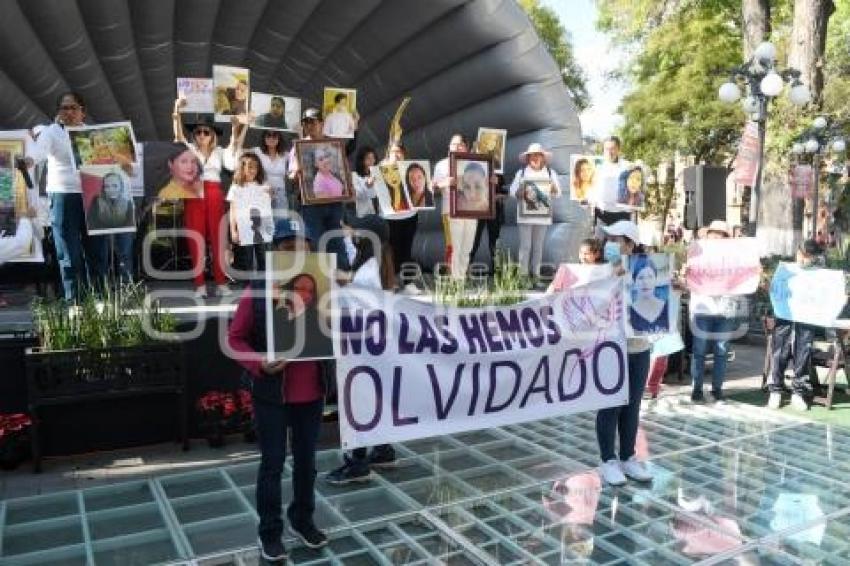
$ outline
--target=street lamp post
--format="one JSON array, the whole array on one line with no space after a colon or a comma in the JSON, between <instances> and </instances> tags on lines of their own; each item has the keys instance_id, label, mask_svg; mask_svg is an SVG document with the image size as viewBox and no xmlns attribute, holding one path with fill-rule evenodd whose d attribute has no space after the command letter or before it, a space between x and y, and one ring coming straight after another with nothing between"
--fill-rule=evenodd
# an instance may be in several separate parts
<instances>
[{"instance_id":1,"label":"street lamp post","mask_svg":"<svg viewBox=\"0 0 850 566\"><path fill-rule=\"evenodd\" d=\"M836 154L842 154L846 149L846 142L842 136L840 127L836 125L830 125L825 117L819 116L813 120L811 126L802 132L792 147L792 152L798 156L804 153L812 156L812 166L814 175L813 186L812 217L811 238L816 239L819 201L819 190L821 157L830 150Z\"/></svg>"},{"instance_id":2,"label":"street lamp post","mask_svg":"<svg viewBox=\"0 0 850 566\"><path fill-rule=\"evenodd\" d=\"M800 81L801 72L792 68L777 70L776 50L772 43L763 42L755 50L752 58L742 65L729 70L730 79L719 88L719 100L730 104L738 101L742 95L742 85L749 90L749 94L741 101L743 109L758 126L759 149L755 179L752 189L749 219L747 232L754 237L758 220L759 205L764 165L764 150L766 131L767 112L770 100L780 95L786 82L790 84L789 99L795 106L803 106L811 100L810 90Z\"/></svg>"}]
</instances>

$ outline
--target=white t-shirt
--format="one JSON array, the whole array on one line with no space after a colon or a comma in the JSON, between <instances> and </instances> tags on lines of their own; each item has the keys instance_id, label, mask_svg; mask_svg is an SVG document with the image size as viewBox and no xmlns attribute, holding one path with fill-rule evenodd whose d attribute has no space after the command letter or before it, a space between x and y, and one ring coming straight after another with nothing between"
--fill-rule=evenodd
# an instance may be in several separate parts
<instances>
[{"instance_id":1,"label":"white t-shirt","mask_svg":"<svg viewBox=\"0 0 850 566\"><path fill-rule=\"evenodd\" d=\"M376 193L374 187L374 183L371 187L367 185L365 177L361 177L357 172L352 172L352 182L355 192L356 216L361 217L376 213L372 199L376 198Z\"/></svg>"},{"instance_id":2,"label":"white t-shirt","mask_svg":"<svg viewBox=\"0 0 850 566\"><path fill-rule=\"evenodd\" d=\"M47 160L47 183L46 188L48 193L81 193L80 176L75 167L72 148L67 131L59 123L52 123L41 131L36 141L32 146L29 156L36 162Z\"/></svg>"},{"instance_id":3,"label":"white t-shirt","mask_svg":"<svg viewBox=\"0 0 850 566\"><path fill-rule=\"evenodd\" d=\"M353 116L349 112L345 111L340 112L334 111L324 118L323 132L325 136L339 138L349 138L353 137L356 126Z\"/></svg>"},{"instance_id":4,"label":"white t-shirt","mask_svg":"<svg viewBox=\"0 0 850 566\"><path fill-rule=\"evenodd\" d=\"M535 170L527 166L518 170L508 192L516 197L522 180L525 179L548 179L552 183L555 193L554 195L546 195L552 198L561 196L562 192L556 172L550 168L545 167L540 170ZM551 225L552 221L552 215L536 217L521 216L517 215L517 224ZM520 203L517 203L518 208Z\"/></svg>"},{"instance_id":5,"label":"white t-shirt","mask_svg":"<svg viewBox=\"0 0 850 566\"><path fill-rule=\"evenodd\" d=\"M203 169L202 180L221 183L221 175L222 169L233 170L235 165L235 157L231 151L227 151L219 146L215 147L207 159L194 143L188 143L189 147L200 161Z\"/></svg>"},{"instance_id":6,"label":"white t-shirt","mask_svg":"<svg viewBox=\"0 0 850 566\"><path fill-rule=\"evenodd\" d=\"M450 162L449 158L445 158L436 163L432 177L432 185L435 186L439 182L451 176L449 171ZM450 215L450 197L449 188L448 187L439 190L442 200L442 215Z\"/></svg>"},{"instance_id":7,"label":"white t-shirt","mask_svg":"<svg viewBox=\"0 0 850 566\"><path fill-rule=\"evenodd\" d=\"M266 176L266 182L274 189L281 189L285 187L285 177L287 170L287 155L279 153L275 158L271 158L258 147L251 149L259 158Z\"/></svg>"},{"instance_id":8,"label":"white t-shirt","mask_svg":"<svg viewBox=\"0 0 850 566\"><path fill-rule=\"evenodd\" d=\"M593 201L596 207L606 211L621 211L625 209L618 204L619 186L619 178L621 173L631 165L623 159L619 159L616 163L605 161L596 169L594 185Z\"/></svg>"}]
</instances>

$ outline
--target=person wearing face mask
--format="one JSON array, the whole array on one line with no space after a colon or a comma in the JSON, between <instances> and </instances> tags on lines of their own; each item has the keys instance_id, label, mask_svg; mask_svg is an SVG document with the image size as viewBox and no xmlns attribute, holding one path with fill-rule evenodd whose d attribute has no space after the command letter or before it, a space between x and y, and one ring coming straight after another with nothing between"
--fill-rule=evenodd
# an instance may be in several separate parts
<instances>
[{"instance_id":1,"label":"person wearing face mask","mask_svg":"<svg viewBox=\"0 0 850 566\"><path fill-rule=\"evenodd\" d=\"M651 481L652 477L645 464L637 459L635 449L639 421L641 400L648 375L650 360L650 345L646 338L629 338L627 342L627 354L629 389L629 399L626 405L606 408L598 411L596 419L596 432L602 462L599 468L600 474L605 482L615 486L625 484L627 477L636 481L645 482ZM615 266L615 272L621 277L625 272L622 266L622 256L643 253L643 249L639 243L639 233L637 225L630 221L622 220L604 228L607 240L604 247L604 258ZM619 436L619 455L615 450L615 442Z\"/></svg>"}]
</instances>

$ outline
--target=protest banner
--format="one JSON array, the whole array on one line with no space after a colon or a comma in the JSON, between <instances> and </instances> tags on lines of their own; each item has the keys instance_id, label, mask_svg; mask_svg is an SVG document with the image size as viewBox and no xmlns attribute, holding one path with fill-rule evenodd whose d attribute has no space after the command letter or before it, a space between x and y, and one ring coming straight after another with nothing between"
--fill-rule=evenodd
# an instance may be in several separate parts
<instances>
[{"instance_id":1,"label":"protest banner","mask_svg":"<svg viewBox=\"0 0 850 566\"><path fill-rule=\"evenodd\" d=\"M756 292L760 280L761 266L758 245L755 238L738 238L734 239L705 239L692 242L687 251L686 284L691 293L709 296L732 295L744 295Z\"/></svg>"},{"instance_id":2,"label":"protest banner","mask_svg":"<svg viewBox=\"0 0 850 566\"><path fill-rule=\"evenodd\" d=\"M760 143L759 139L758 124L752 121L748 121L745 128L739 145L738 152L735 162L735 181L738 185L745 186L754 186L759 166Z\"/></svg>"},{"instance_id":3,"label":"protest banner","mask_svg":"<svg viewBox=\"0 0 850 566\"><path fill-rule=\"evenodd\" d=\"M628 401L627 356L621 280L613 278L515 305L474 309L440 306L371 289L348 287L339 291L333 323L342 447L352 448L512 424L624 404Z\"/></svg>"},{"instance_id":4,"label":"protest banner","mask_svg":"<svg viewBox=\"0 0 850 566\"><path fill-rule=\"evenodd\" d=\"M845 277L843 271L830 269L804 268L796 264L780 263L775 272L770 289L770 299L775 316L781 319L823 327L833 327L846 302Z\"/></svg>"}]
</instances>

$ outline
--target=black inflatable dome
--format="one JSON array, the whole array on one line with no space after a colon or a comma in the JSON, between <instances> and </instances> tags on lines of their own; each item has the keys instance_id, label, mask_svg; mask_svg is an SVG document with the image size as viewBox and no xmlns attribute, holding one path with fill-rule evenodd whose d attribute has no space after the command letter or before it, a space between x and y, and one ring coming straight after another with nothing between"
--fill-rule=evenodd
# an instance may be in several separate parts
<instances>
[{"instance_id":1,"label":"black inflatable dome","mask_svg":"<svg viewBox=\"0 0 850 566\"><path fill-rule=\"evenodd\" d=\"M2 0L0 26L0 128L22 128L48 121L54 114L56 97L65 90L76 90L84 96L93 122L132 119L139 140L171 139L170 113L176 90L175 77L210 77L212 63L250 67L253 90L288 94L317 105L324 85L357 88L361 127L357 141L384 148L390 119L403 96L413 97L403 121L404 140L411 155L437 158L445 155L448 138L456 130L474 136L479 125L509 130L505 174L512 175L517 164L516 155L534 140L554 151L553 168L567 174L570 154L580 150L581 137L577 111L554 63L516 0ZM564 201L558 208L550 235L558 230L557 222L575 224L580 211ZM564 255L546 250L550 261Z\"/></svg>"}]
</instances>

